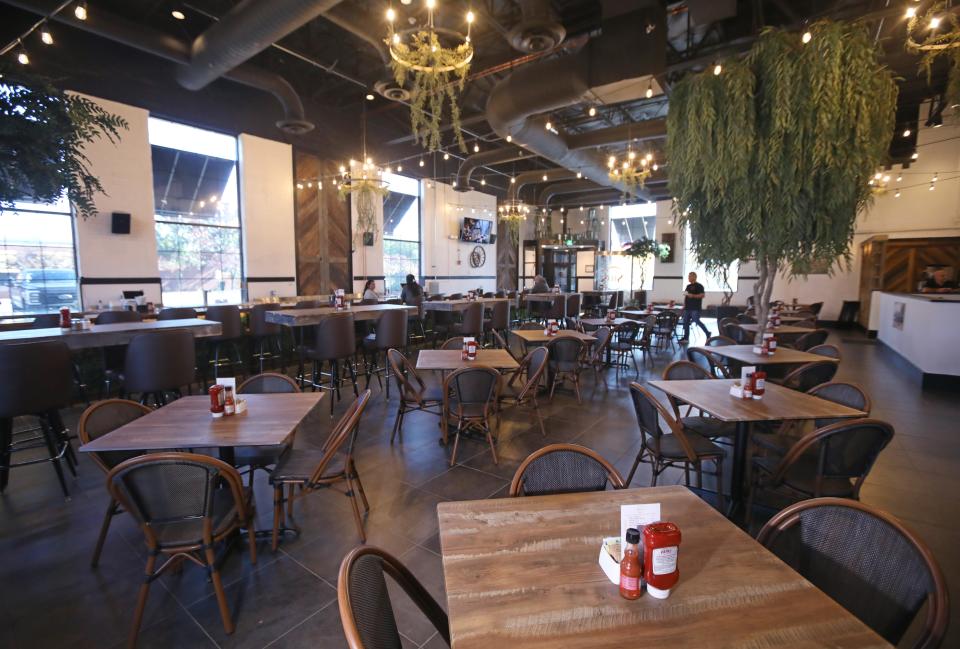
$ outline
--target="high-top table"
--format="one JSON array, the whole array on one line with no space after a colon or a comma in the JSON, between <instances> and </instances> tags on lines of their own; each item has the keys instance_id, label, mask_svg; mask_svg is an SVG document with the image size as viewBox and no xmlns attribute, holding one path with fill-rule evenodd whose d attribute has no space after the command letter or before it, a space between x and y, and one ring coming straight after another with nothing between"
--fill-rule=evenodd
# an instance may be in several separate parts
<instances>
[{"instance_id":1,"label":"high-top table","mask_svg":"<svg viewBox=\"0 0 960 649\"><path fill-rule=\"evenodd\" d=\"M618 647L720 647L731 648L792 647L893 648L861 621L683 486L673 486L626 490L440 503L437 508L452 649L594 649ZM638 600L625 600L597 564L602 538L620 535L620 505L660 503L662 519L677 524L683 534L678 556L679 578L668 599L659 600L644 592Z\"/></svg>"},{"instance_id":2,"label":"high-top table","mask_svg":"<svg viewBox=\"0 0 960 649\"><path fill-rule=\"evenodd\" d=\"M419 309L415 306L384 304L358 305L338 310L332 307L326 307L299 309L291 309L279 311L267 311L264 316L267 322L293 327L300 327L319 324L323 320L330 317L345 316L351 313L356 321L377 320L385 311L396 310L402 310L411 315L416 315Z\"/></svg>"},{"instance_id":3,"label":"high-top table","mask_svg":"<svg viewBox=\"0 0 960 649\"><path fill-rule=\"evenodd\" d=\"M527 293L522 295L522 299L527 302L544 302L552 304L555 298L563 298L562 302L563 306L563 318L567 317L566 307L568 298L580 294L576 292L567 292L557 293L551 292L549 293Z\"/></svg>"},{"instance_id":4,"label":"high-top table","mask_svg":"<svg viewBox=\"0 0 960 649\"><path fill-rule=\"evenodd\" d=\"M470 304L479 302L484 305L484 308L490 308L495 304L499 302L511 302L510 298L478 298L474 300L465 299L453 300L447 300L425 301L422 304L424 311L461 312L468 308Z\"/></svg>"},{"instance_id":5,"label":"high-top table","mask_svg":"<svg viewBox=\"0 0 960 649\"><path fill-rule=\"evenodd\" d=\"M222 334L222 327L219 322L197 319L181 319L183 320L149 321L92 325L88 329L78 330L62 330L58 328L28 329L0 332L0 345L7 344L60 340L67 344L71 350L77 350L126 345L138 334L160 331L184 329L190 331L197 338L216 336Z\"/></svg>"}]
</instances>

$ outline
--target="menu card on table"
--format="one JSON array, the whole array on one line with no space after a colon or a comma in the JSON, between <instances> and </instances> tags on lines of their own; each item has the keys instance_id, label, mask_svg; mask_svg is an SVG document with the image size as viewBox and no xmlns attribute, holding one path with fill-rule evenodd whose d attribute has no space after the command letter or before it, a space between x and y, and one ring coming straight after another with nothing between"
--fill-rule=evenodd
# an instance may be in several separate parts
<instances>
[{"instance_id":1,"label":"menu card on table","mask_svg":"<svg viewBox=\"0 0 960 649\"><path fill-rule=\"evenodd\" d=\"M620 536L621 558L623 549L626 547L626 531L630 528L635 528L642 531L643 527L648 524L661 520L661 511L660 503L653 503L651 504L643 504L621 505L621 527Z\"/></svg>"}]
</instances>

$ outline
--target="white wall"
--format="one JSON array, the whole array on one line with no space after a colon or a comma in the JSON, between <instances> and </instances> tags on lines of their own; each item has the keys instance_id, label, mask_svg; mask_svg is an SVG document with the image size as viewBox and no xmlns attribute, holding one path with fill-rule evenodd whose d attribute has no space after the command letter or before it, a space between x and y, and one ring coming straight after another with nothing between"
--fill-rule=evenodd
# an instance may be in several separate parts
<instances>
[{"instance_id":1,"label":"white wall","mask_svg":"<svg viewBox=\"0 0 960 649\"><path fill-rule=\"evenodd\" d=\"M436 278L443 293L463 292L481 287L485 291L496 291L496 244L481 245L486 254L485 264L478 268L471 268L469 255L476 245L459 241L459 230L464 216L494 221L493 232L498 232L496 197L478 191L458 192L449 185L433 181L421 181L421 188L423 222L422 227L423 276L427 282Z\"/></svg>"},{"instance_id":2,"label":"white wall","mask_svg":"<svg viewBox=\"0 0 960 649\"><path fill-rule=\"evenodd\" d=\"M374 210L378 233L372 246L364 246L358 231L357 224L358 218L357 201L350 197L351 211L351 230L354 234L352 262L353 266L353 292L361 294L367 277L383 277L384 273L383 252L383 201L378 198L374 200ZM378 291L383 291L383 280L377 280Z\"/></svg>"},{"instance_id":3,"label":"white wall","mask_svg":"<svg viewBox=\"0 0 960 649\"><path fill-rule=\"evenodd\" d=\"M102 183L105 193L94 197L99 216L76 220L76 236L78 272L82 279L114 280L122 278L155 279L147 282L121 282L114 284L82 284L83 305L88 309L102 300L105 305L120 300L122 290L143 290L147 300L157 302L161 300L154 221L152 166L147 123L149 114L146 110L98 98L89 97L110 112L127 119L129 130L121 132L121 139L115 144L104 138L95 141L84 147L91 171ZM129 235L111 234L111 215L114 211L131 213L131 231Z\"/></svg>"},{"instance_id":4,"label":"white wall","mask_svg":"<svg viewBox=\"0 0 960 649\"><path fill-rule=\"evenodd\" d=\"M239 137L240 161L240 199L243 228L244 263L249 300L269 296L272 290L282 296L296 294L296 275L294 205L294 184L292 162L292 147L288 144L241 133ZM264 278L290 278L286 281L256 281Z\"/></svg>"}]
</instances>

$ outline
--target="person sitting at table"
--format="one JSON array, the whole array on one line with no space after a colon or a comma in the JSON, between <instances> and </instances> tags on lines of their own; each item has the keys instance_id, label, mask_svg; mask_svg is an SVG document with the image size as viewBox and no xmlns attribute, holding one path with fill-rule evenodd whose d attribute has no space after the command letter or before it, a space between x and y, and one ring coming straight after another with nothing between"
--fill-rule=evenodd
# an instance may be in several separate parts
<instances>
[{"instance_id":1,"label":"person sitting at table","mask_svg":"<svg viewBox=\"0 0 960 649\"><path fill-rule=\"evenodd\" d=\"M365 284L362 299L364 301L371 301L375 303L380 300L380 296L376 290L376 281L370 278Z\"/></svg>"},{"instance_id":2,"label":"person sitting at table","mask_svg":"<svg viewBox=\"0 0 960 649\"><path fill-rule=\"evenodd\" d=\"M957 291L957 286L956 282L947 279L945 268L938 268L933 273L925 282L921 290L922 293L952 293Z\"/></svg>"},{"instance_id":3,"label":"person sitting at table","mask_svg":"<svg viewBox=\"0 0 960 649\"><path fill-rule=\"evenodd\" d=\"M698 325L707 337L711 335L709 329L701 322L700 317L702 309L702 302L705 295L705 291L704 286L697 281L697 274L691 271L688 276L688 284L685 289L684 294L685 298L684 303L683 318L684 330L683 337L680 341L681 345L688 343L690 325L691 321Z\"/></svg>"},{"instance_id":4,"label":"person sitting at table","mask_svg":"<svg viewBox=\"0 0 960 649\"><path fill-rule=\"evenodd\" d=\"M545 293L551 293L550 288L544 276L540 275L536 275L534 278L534 282L533 286L530 291L530 293L538 294Z\"/></svg>"},{"instance_id":5,"label":"person sitting at table","mask_svg":"<svg viewBox=\"0 0 960 649\"><path fill-rule=\"evenodd\" d=\"M405 283L402 287L401 298L404 304L409 305L418 305L422 302L424 293L422 288L417 282L414 274L407 274Z\"/></svg>"}]
</instances>

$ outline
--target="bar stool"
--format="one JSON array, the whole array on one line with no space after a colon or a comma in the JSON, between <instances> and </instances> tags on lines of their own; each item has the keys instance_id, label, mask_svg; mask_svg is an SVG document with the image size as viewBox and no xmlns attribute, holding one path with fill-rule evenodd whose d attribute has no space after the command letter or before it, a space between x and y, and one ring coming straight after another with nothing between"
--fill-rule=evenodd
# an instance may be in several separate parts
<instances>
[{"instance_id":1,"label":"bar stool","mask_svg":"<svg viewBox=\"0 0 960 649\"><path fill-rule=\"evenodd\" d=\"M579 293L573 295L567 296L566 303L566 317L571 318L575 320L579 320L581 309L581 296Z\"/></svg>"},{"instance_id":2,"label":"bar stool","mask_svg":"<svg viewBox=\"0 0 960 649\"><path fill-rule=\"evenodd\" d=\"M196 319L198 315L195 309L188 307L172 307L162 309L157 315L157 321L164 321L186 319Z\"/></svg>"},{"instance_id":3,"label":"bar stool","mask_svg":"<svg viewBox=\"0 0 960 649\"><path fill-rule=\"evenodd\" d=\"M493 306L490 318L483 321L483 329L485 335L491 331L504 332L509 328L509 302L505 300L500 302L495 302Z\"/></svg>"},{"instance_id":4,"label":"bar stool","mask_svg":"<svg viewBox=\"0 0 960 649\"><path fill-rule=\"evenodd\" d=\"M62 466L64 459L74 476L76 460L58 410L69 405L73 391L70 349L61 341L46 341L24 344L0 345L0 375L6 378L0 385L0 493L7 487L11 468L46 462L53 464L65 498L70 498ZM14 441L13 418L22 416L38 417L40 421L40 435ZM48 457L11 463L12 452L42 447L47 447Z\"/></svg>"},{"instance_id":5,"label":"bar stool","mask_svg":"<svg viewBox=\"0 0 960 649\"><path fill-rule=\"evenodd\" d=\"M242 373L243 364L238 343L243 337L243 330L239 307L235 305L218 305L207 307L206 318L209 321L220 322L223 332L218 336L207 338L209 350L212 346L213 356L214 379L219 378L220 354L223 345L229 345L235 355L235 361L228 360L225 364L240 368Z\"/></svg>"},{"instance_id":6,"label":"bar stool","mask_svg":"<svg viewBox=\"0 0 960 649\"><path fill-rule=\"evenodd\" d=\"M315 342L312 348L307 350L306 355L313 363L312 388L330 391L330 413L333 414L334 396L340 401L341 370L339 361L345 361L345 366L352 380L355 396L359 396L356 373L351 360L356 351L355 320L353 313L335 315L324 319L315 327ZM324 362L329 363L329 387L322 384L324 372L320 371Z\"/></svg>"},{"instance_id":7,"label":"bar stool","mask_svg":"<svg viewBox=\"0 0 960 649\"><path fill-rule=\"evenodd\" d=\"M157 406L164 406L167 402L166 393L171 392L178 397L182 395L181 388L185 385L190 386L195 378L194 363L194 337L190 331L174 329L141 334L133 337L128 346L124 372L124 394L140 394L140 403L145 404L152 395Z\"/></svg>"},{"instance_id":8,"label":"bar stool","mask_svg":"<svg viewBox=\"0 0 960 649\"><path fill-rule=\"evenodd\" d=\"M454 324L450 329L450 333L454 335L465 336L471 336L482 337L484 330L484 323L483 314L484 308L482 302L475 302L467 305L467 307L462 313L462 321Z\"/></svg>"},{"instance_id":9,"label":"bar stool","mask_svg":"<svg viewBox=\"0 0 960 649\"><path fill-rule=\"evenodd\" d=\"M31 325L30 329L59 328L60 320L59 314L42 314L35 317ZM89 405L90 402L88 397L87 386L83 379L82 373L78 362L72 362L73 379L76 387L82 400ZM39 428L31 429L32 430L39 430Z\"/></svg>"},{"instance_id":10,"label":"bar stool","mask_svg":"<svg viewBox=\"0 0 960 649\"><path fill-rule=\"evenodd\" d=\"M290 335L292 342L292 348L298 359L298 372L296 376L299 385L303 387L306 381L304 365L306 351L312 347L315 339L314 335L315 327L311 326L300 326L296 327L290 327ZM306 309L319 308L323 306L318 300L301 300L295 303L295 309Z\"/></svg>"},{"instance_id":11,"label":"bar stool","mask_svg":"<svg viewBox=\"0 0 960 649\"><path fill-rule=\"evenodd\" d=\"M126 350L126 346L111 346L102 348L104 375L104 381L102 389L109 398L112 384L116 382L122 382L122 375ZM94 325L129 323L143 321L140 312L124 310L111 310L99 313L94 320Z\"/></svg>"},{"instance_id":12,"label":"bar stool","mask_svg":"<svg viewBox=\"0 0 960 649\"><path fill-rule=\"evenodd\" d=\"M265 351L264 346L271 348L275 346L281 365L281 371L285 373L285 366L282 345L280 337L282 332L281 325L266 321L266 312L280 310L280 303L265 303L256 305L249 311L249 327L253 345L251 358L257 358L259 362L259 374L264 372L264 357L268 355L271 359L275 357L272 351Z\"/></svg>"},{"instance_id":13,"label":"bar stool","mask_svg":"<svg viewBox=\"0 0 960 649\"><path fill-rule=\"evenodd\" d=\"M387 358L387 352L390 348L405 349L407 340L407 314L401 310L385 311L377 320L375 332L365 337L363 341L365 356L369 353L372 358L372 363L365 358L366 374L366 385L368 389L371 374L376 375L382 389L384 385L379 377L382 372L386 378L386 395L389 399L390 383L390 368ZM378 358L382 352L384 360L382 368L378 366Z\"/></svg>"}]
</instances>

